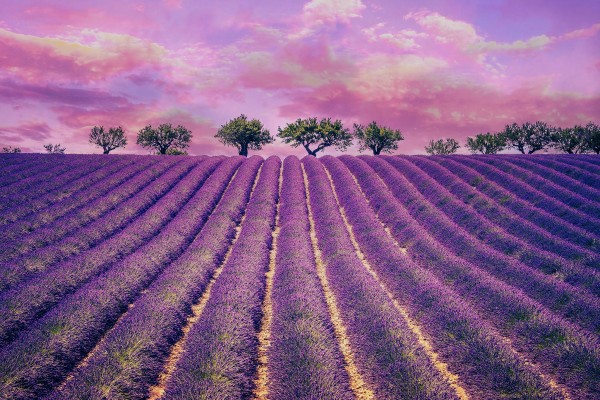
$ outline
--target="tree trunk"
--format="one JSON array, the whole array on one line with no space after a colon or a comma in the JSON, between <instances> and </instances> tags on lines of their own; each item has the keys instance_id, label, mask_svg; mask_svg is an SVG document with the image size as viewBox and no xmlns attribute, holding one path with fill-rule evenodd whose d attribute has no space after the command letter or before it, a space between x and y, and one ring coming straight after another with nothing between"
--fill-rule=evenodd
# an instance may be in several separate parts
<instances>
[{"instance_id":1,"label":"tree trunk","mask_svg":"<svg viewBox=\"0 0 600 400\"><path fill-rule=\"evenodd\" d=\"M247 157L248 155L248 147L244 145L243 144L240 148L239 153L240 156L244 156Z\"/></svg>"},{"instance_id":2,"label":"tree trunk","mask_svg":"<svg viewBox=\"0 0 600 400\"><path fill-rule=\"evenodd\" d=\"M381 149L375 148L373 150L373 154L376 155L380 155Z\"/></svg>"},{"instance_id":3,"label":"tree trunk","mask_svg":"<svg viewBox=\"0 0 600 400\"><path fill-rule=\"evenodd\" d=\"M103 154L109 154L110 150L108 149L104 149Z\"/></svg>"}]
</instances>

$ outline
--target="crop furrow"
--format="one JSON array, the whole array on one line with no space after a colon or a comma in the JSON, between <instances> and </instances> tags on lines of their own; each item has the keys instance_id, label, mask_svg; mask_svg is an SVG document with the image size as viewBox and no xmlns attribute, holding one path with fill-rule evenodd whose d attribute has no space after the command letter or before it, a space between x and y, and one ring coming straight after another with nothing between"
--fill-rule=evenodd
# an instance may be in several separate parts
<instances>
[{"instance_id":1,"label":"crop furrow","mask_svg":"<svg viewBox=\"0 0 600 400\"><path fill-rule=\"evenodd\" d=\"M64 238L53 245L38 249L21 257L3 263L0 272L0 294L29 278L45 273L51 276L60 273L53 270L69 268L98 268L104 263L109 263L130 253L138 247L159 228L157 217L144 214L148 210L158 210L156 204L177 185L183 185L182 180L187 181L191 179L188 175L198 164L196 160L188 160L174 166L138 194L107 214L102 220L96 221ZM209 171L196 170L205 177L216 167L217 160L205 162Z\"/></svg>"},{"instance_id":2,"label":"crop furrow","mask_svg":"<svg viewBox=\"0 0 600 400\"><path fill-rule=\"evenodd\" d=\"M59 199L64 191L68 191L71 185L78 183L85 180L86 175L98 169L104 168L112 164L108 159L97 162L87 162L81 161L77 163L62 165L60 166L65 170L63 174L56 174L51 171L44 173L40 173L31 178L20 181L16 184L2 191L0 209L4 214L0 220L0 224L4 225L15 220L20 214L13 215L12 209L26 202L30 205L31 212L46 206Z\"/></svg>"},{"instance_id":3,"label":"crop furrow","mask_svg":"<svg viewBox=\"0 0 600 400\"><path fill-rule=\"evenodd\" d=\"M548 199L552 199L569 207L578 212L586 214L596 219L600 218L600 204L590 200L570 189L564 186L569 184L570 179L563 179L560 184L553 182L551 178L557 178L557 174L554 170L550 169L536 173L535 169L530 166L523 167L515 163L508 162L505 157L497 157L474 156L469 158L480 162L501 172L502 178L507 174L513 178L517 178L524 184L529 187L546 195ZM576 185L577 190L585 190L585 186ZM593 190L589 190L587 195L591 196ZM596 192L596 199L600 198ZM554 203L549 203L550 208Z\"/></svg>"},{"instance_id":4,"label":"crop furrow","mask_svg":"<svg viewBox=\"0 0 600 400\"><path fill-rule=\"evenodd\" d=\"M80 179L80 183L77 187L73 186L57 195L58 201L38 208L39 202L33 201L25 203L11 210L10 222L0 227L0 241L7 242L25 237L31 234L36 228L50 223L71 211L75 212L83 205L87 205L96 198L104 195L116 185L128 179L132 175L148 165L144 163L137 164L124 162L125 163L116 163L87 175Z\"/></svg>"},{"instance_id":5,"label":"crop furrow","mask_svg":"<svg viewBox=\"0 0 600 400\"><path fill-rule=\"evenodd\" d=\"M589 232L595 236L600 237L600 220L596 217L577 210L568 206L516 179L510 175L499 170L493 166L474 159L459 157L452 157L452 162L457 162L481 174L483 181L475 183L478 189L484 190L484 183L490 186L496 186L510 192L516 202L518 198L521 203L535 209L551 214L554 219L561 219L566 222L581 228ZM438 159L444 157L432 157L437 161L444 161ZM511 203L510 199L507 203Z\"/></svg>"},{"instance_id":6,"label":"crop furrow","mask_svg":"<svg viewBox=\"0 0 600 400\"><path fill-rule=\"evenodd\" d=\"M32 325L10 346L5 347L0 353L0 393L11 399L38 397L58 385L67 374L90 350L102 335L127 308L140 292L151 284L172 261L177 259L191 243L210 215L242 161L238 157L225 160L198 191L197 182L182 190L189 193L188 200L183 206L177 206L172 212L176 215L161 232L137 251L124 259L80 288ZM127 353L120 358L127 361Z\"/></svg>"},{"instance_id":7,"label":"crop furrow","mask_svg":"<svg viewBox=\"0 0 600 400\"><path fill-rule=\"evenodd\" d=\"M313 250L303 177L299 160L295 157L289 157L284 160L281 181L277 246L274 262L271 316L266 354L267 363L266 372L268 385L256 387L255 399L346 399L354 397L350 388L349 376L344 367L344 361L329 314L328 307L318 274Z\"/></svg>"},{"instance_id":8,"label":"crop furrow","mask_svg":"<svg viewBox=\"0 0 600 400\"><path fill-rule=\"evenodd\" d=\"M54 174L60 175L60 173L64 173L69 167L65 167L65 163L75 163L78 161L71 158L66 159L62 159L45 155L37 155L34 162L30 158L31 164L27 163L24 168L19 168L15 171L7 171L10 173L14 173L14 176L6 176L2 178L9 178L9 180L2 179L3 193L0 197L1 199L10 194L4 191L10 190L13 194L19 192L12 188L27 182L33 183L41 181L50 177ZM40 180L40 174L44 174L44 176Z\"/></svg>"},{"instance_id":9,"label":"crop furrow","mask_svg":"<svg viewBox=\"0 0 600 400\"><path fill-rule=\"evenodd\" d=\"M101 273L122 264L125 260L133 258L159 236L164 236L165 227L177 217L181 208L195 195L211 198L218 195L226 185L227 176L223 176L231 167L229 162L216 171L225 170L211 180L211 186L204 187L205 183L220 160L209 161L193 170L174 186L167 185L171 190L157 201L132 224L107 241L80 256L57 265L45 273L35 276L0 295L0 314L3 318L0 322L0 344L4 345L15 337L18 332L49 309L66 295L74 291L86 282Z\"/></svg>"},{"instance_id":10,"label":"crop furrow","mask_svg":"<svg viewBox=\"0 0 600 400\"><path fill-rule=\"evenodd\" d=\"M175 358L171 358L158 385L163 390L155 390L150 398L184 399L191 398L248 398L252 390L258 355L257 333L261 316L261 304L264 292L265 274L269 264L270 240L276 211L277 191L280 162L276 157L271 157L264 164L250 191L248 187L240 188L235 201L244 200L242 205L224 205L227 210L214 225L226 225L228 237L234 240L221 241L215 249L222 262L200 302L204 306L194 313L195 319L188 325L185 337L177 344L179 352Z\"/></svg>"},{"instance_id":11,"label":"crop furrow","mask_svg":"<svg viewBox=\"0 0 600 400\"><path fill-rule=\"evenodd\" d=\"M472 308L454 292L441 284L434 275L411 261L385 232L383 225L376 217L357 187L347 169L341 169L342 173L332 176L332 183L348 219L348 230L356 237L356 244L383 284L419 325L442 360L448 364L451 371L459 375L462 383L471 396L487 398L517 397L540 398L559 398L557 392L521 357L502 341L500 335L490 326L479 318Z\"/></svg>"},{"instance_id":12,"label":"crop furrow","mask_svg":"<svg viewBox=\"0 0 600 400\"><path fill-rule=\"evenodd\" d=\"M395 158L385 158L400 171L411 184L413 204L418 204L426 200L469 234L476 240L518 260L522 263L575 286L583 285L595 294L600 296L600 272L594 269L600 262L600 255L550 235L541 229L506 212L487 198L462 181L455 180L454 176L440 165L425 158L415 157L408 159ZM441 185L454 180L453 185Z\"/></svg>"},{"instance_id":13,"label":"crop furrow","mask_svg":"<svg viewBox=\"0 0 600 400\"><path fill-rule=\"evenodd\" d=\"M597 297L529 267L493 249L483 248L475 242L459 227L454 223L436 212L433 206L423 199L416 202L414 197L417 193L411 191L411 185L398 170L382 159L371 157L366 162L377 171L396 199L400 202L419 225L418 229L427 231L437 242L443 245L446 251L478 266L499 279L522 290L526 294L560 315L592 332L600 328L600 302Z\"/></svg>"},{"instance_id":14,"label":"crop furrow","mask_svg":"<svg viewBox=\"0 0 600 400\"><path fill-rule=\"evenodd\" d=\"M303 163L307 185L307 200L310 204L309 218L315 220L313 226L322 255L323 267L327 284L331 290L339 310L341 320L346 329L348 344L356 361L356 367L375 397L390 398L458 398L456 390L451 386L451 382L431 360L430 356L411 329L408 321L404 318L373 274L369 272L359 257L345 225L326 173L319 161L311 157L305 157Z\"/></svg>"},{"instance_id":15,"label":"crop furrow","mask_svg":"<svg viewBox=\"0 0 600 400\"><path fill-rule=\"evenodd\" d=\"M265 280L264 294L261 306L261 314L260 327L257 334L258 347L257 350L257 362L256 373L253 384L253 398L262 400L266 400L268 396L269 381L268 376L268 352L271 341L271 331L273 316L273 291L275 270L278 247L278 240L280 232L281 188L282 190L283 168L283 163L280 161L277 185L275 218L271 234L271 244L269 254L269 262L267 271L265 273Z\"/></svg>"},{"instance_id":16,"label":"crop furrow","mask_svg":"<svg viewBox=\"0 0 600 400\"><path fill-rule=\"evenodd\" d=\"M79 233L88 225L98 220L106 221L110 216L106 214L118 207L127 200L135 196L146 186L160 176L169 168L173 167L174 163L159 162L150 164L142 163L136 168L128 168L110 178L105 180L96 187L82 193L74 199L78 204L78 208L72 207L67 211L60 207L47 210L43 213L37 213L33 216L25 220L14 223L11 228L2 234L0 240L4 242L4 254L0 256L0 260L5 261L19 256L23 257L39 248L53 244L66 236L75 232Z\"/></svg>"},{"instance_id":17,"label":"crop furrow","mask_svg":"<svg viewBox=\"0 0 600 400\"><path fill-rule=\"evenodd\" d=\"M52 398L145 398L152 383L156 381L173 346L182 335L182 329L195 299L207 290L207 282L223 258L229 246L229 240L222 240L232 236L247 203L253 183L259 179L262 160L257 157L245 162L230 183L208 219L191 244L179 258L171 262L135 303L133 307L119 322L87 361L85 366L77 370L63 388L53 393Z\"/></svg>"},{"instance_id":18,"label":"crop furrow","mask_svg":"<svg viewBox=\"0 0 600 400\"><path fill-rule=\"evenodd\" d=\"M522 200L509 189L503 188L491 181L485 179L484 176L472 168L457 162L450 158L440 157L431 157L431 159L443 166L455 175L457 178L470 185L480 193L492 199L499 206L504 208L510 213L534 224L553 235L560 237L575 244L585 247L596 246L599 236L551 213L536 207L532 204ZM486 206L489 201L485 201L481 205Z\"/></svg>"},{"instance_id":19,"label":"crop furrow","mask_svg":"<svg viewBox=\"0 0 600 400\"><path fill-rule=\"evenodd\" d=\"M421 267L430 271L442 282L465 300L495 329L510 340L511 346L520 354L550 373L552 381L556 381L581 395L588 395L599 389L594 387L594 377L598 372L600 357L597 338L583 333L576 327L557 317L519 291L494 278L477 267L448 253L423 231L387 190L384 182L373 178L375 172L360 159L343 157L344 162L352 174L359 188L380 221L392 229L386 230L394 240L394 246L405 246L406 252ZM343 173L333 160L323 159L324 163L331 169L334 176L342 176ZM340 180L339 186L343 192L349 180ZM354 195L349 201L357 202Z\"/></svg>"},{"instance_id":20,"label":"crop furrow","mask_svg":"<svg viewBox=\"0 0 600 400\"><path fill-rule=\"evenodd\" d=\"M516 156L498 158L517 165L564 188L579 195L584 197L589 201L600 202L600 178L596 175L580 168L572 164L564 162L559 159L554 160L534 158L524 158Z\"/></svg>"}]
</instances>

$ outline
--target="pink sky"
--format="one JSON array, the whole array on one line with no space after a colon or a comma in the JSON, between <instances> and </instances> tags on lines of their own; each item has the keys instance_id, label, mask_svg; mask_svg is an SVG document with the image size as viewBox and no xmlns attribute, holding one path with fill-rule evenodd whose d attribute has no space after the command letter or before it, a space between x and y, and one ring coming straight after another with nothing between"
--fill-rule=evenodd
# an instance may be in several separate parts
<instances>
[{"instance_id":1,"label":"pink sky","mask_svg":"<svg viewBox=\"0 0 600 400\"><path fill-rule=\"evenodd\" d=\"M404 132L398 153L422 154L424 144L432 138L451 137L463 142L466 137L481 132L501 130L506 123L541 120L563 126L600 120L600 2L596 0L547 1L533 0L398 1L394 0L226 1L161 0L149 1L78 1L0 0L0 145L20 146L24 151L42 152L44 143L62 143L69 153L100 152L86 141L92 125L124 126L131 144L115 153L147 153L134 143L138 130L148 123L183 124L194 132L190 154L235 154L235 148L221 146L213 136L220 125L242 113L261 120L272 133L292 120L311 116L339 118L350 128L354 122L366 124L373 120ZM305 151L277 142L264 148L260 155L303 155ZM348 151L358 155L358 145ZM338 154L329 148L325 154Z\"/></svg>"}]
</instances>

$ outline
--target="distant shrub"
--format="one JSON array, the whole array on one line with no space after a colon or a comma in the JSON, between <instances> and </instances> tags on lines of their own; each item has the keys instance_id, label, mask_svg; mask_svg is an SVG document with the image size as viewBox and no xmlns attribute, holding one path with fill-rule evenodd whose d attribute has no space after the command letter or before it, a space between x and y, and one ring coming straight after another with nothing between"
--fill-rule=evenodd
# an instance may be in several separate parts
<instances>
[{"instance_id":1,"label":"distant shrub","mask_svg":"<svg viewBox=\"0 0 600 400\"><path fill-rule=\"evenodd\" d=\"M426 145L425 150L428 154L435 155L446 155L455 153L460 147L459 143L455 139L449 138L447 139L431 140L427 146Z\"/></svg>"},{"instance_id":2,"label":"distant shrub","mask_svg":"<svg viewBox=\"0 0 600 400\"><path fill-rule=\"evenodd\" d=\"M21 148L17 147L8 146L2 148L2 153L20 153L22 152Z\"/></svg>"},{"instance_id":3,"label":"distant shrub","mask_svg":"<svg viewBox=\"0 0 600 400\"><path fill-rule=\"evenodd\" d=\"M67 148L63 147L59 144L54 144L56 145L50 144L48 144L43 146L47 153L52 154L64 154L66 149Z\"/></svg>"}]
</instances>

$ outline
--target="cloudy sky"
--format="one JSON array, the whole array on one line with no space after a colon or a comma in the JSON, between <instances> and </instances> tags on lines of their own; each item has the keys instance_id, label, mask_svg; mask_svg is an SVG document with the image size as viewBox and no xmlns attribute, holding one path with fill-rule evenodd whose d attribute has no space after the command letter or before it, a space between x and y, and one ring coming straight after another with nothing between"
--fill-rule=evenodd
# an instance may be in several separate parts
<instances>
[{"instance_id":1,"label":"cloudy sky","mask_svg":"<svg viewBox=\"0 0 600 400\"><path fill-rule=\"evenodd\" d=\"M219 126L242 113L261 120L271 132L302 116L341 118L347 126L374 120L402 131L406 138L399 151L406 154L423 153L423 147L430 138L453 137L460 141L475 133L500 130L507 123L541 120L563 126L600 120L600 0L409 0L278 0L232 0L210 1L180 0L129 1L117 0L78 1L0 0L0 145L20 146L24 151L42 152L44 143L62 143L69 153L99 152L86 142L92 125L124 126L131 145L114 153L146 153L134 143L137 132L143 125L169 122L189 127L194 134L190 154L235 154L235 149L222 147L213 137ZM304 150L278 143L266 147L260 154L303 154Z\"/></svg>"}]
</instances>

